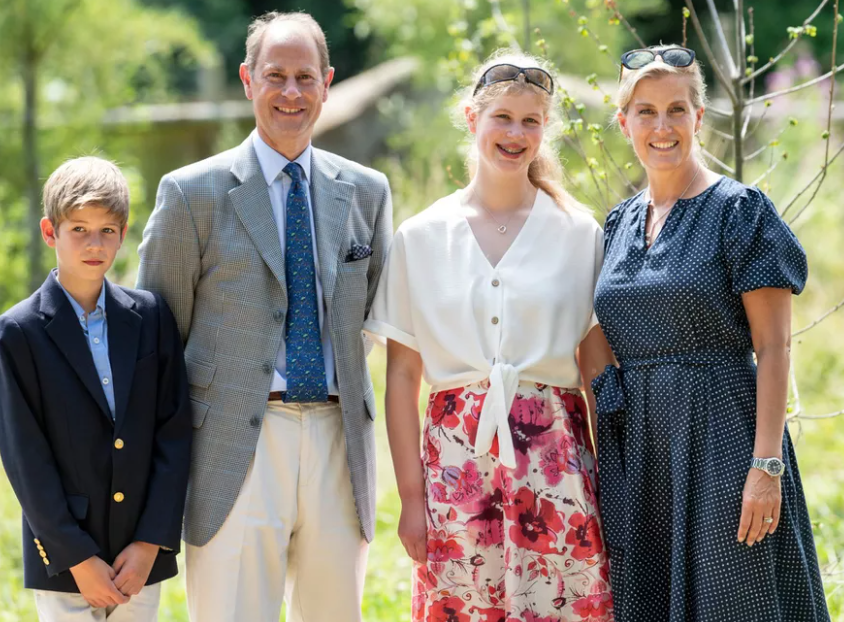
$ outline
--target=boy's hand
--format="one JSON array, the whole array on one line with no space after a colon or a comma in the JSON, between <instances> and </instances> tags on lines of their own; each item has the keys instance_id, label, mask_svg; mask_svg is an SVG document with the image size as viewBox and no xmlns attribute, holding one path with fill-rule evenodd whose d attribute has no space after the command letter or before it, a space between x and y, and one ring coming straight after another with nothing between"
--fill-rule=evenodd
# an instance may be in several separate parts
<instances>
[{"instance_id":1,"label":"boy's hand","mask_svg":"<svg viewBox=\"0 0 844 622\"><path fill-rule=\"evenodd\" d=\"M118 590L127 596L137 595L145 585L159 551L159 546L143 542L136 541L128 545L115 559L114 569L117 573L114 584Z\"/></svg>"},{"instance_id":2,"label":"boy's hand","mask_svg":"<svg viewBox=\"0 0 844 622\"><path fill-rule=\"evenodd\" d=\"M118 590L113 582L117 572L98 556L94 556L70 568L70 569L82 596L94 608L104 608L109 606L126 604L131 599Z\"/></svg>"}]
</instances>

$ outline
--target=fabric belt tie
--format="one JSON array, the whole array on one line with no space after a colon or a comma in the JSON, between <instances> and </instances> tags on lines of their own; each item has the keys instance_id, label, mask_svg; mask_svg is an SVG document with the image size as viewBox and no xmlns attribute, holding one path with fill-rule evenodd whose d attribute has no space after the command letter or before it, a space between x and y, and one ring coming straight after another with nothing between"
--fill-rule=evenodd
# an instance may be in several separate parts
<instances>
[{"instance_id":1,"label":"fabric belt tie","mask_svg":"<svg viewBox=\"0 0 844 622\"><path fill-rule=\"evenodd\" d=\"M516 394L519 382L519 374L514 366L504 363L496 363L491 369L489 379L489 386L480 415L475 445L475 457L481 457L489 452L496 434L498 434L499 448L499 459L502 465L511 469L516 469L516 462L514 445L509 423L509 416Z\"/></svg>"}]
</instances>

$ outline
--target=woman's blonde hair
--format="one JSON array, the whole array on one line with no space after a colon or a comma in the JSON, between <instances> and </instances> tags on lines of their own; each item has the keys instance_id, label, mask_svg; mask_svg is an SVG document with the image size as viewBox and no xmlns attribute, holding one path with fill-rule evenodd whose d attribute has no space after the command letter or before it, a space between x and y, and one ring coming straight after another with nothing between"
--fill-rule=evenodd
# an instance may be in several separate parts
<instances>
[{"instance_id":1,"label":"woman's blonde hair","mask_svg":"<svg viewBox=\"0 0 844 622\"><path fill-rule=\"evenodd\" d=\"M559 157L551 145L559 132L561 125L556 92L549 94L542 89L526 81L523 73L516 80L504 81L480 88L475 92L476 87L484 73L492 66L505 63L525 68L536 67L543 69L553 76L553 72L544 60L525 53L515 53L507 48L494 53L473 72L471 83L464 89L455 113L455 120L466 129L465 108L470 108L479 116L498 96L527 92L539 95L542 101L544 113L548 119L544 126L543 139L535 159L530 164L528 170L528 179L532 185L548 194L558 206L565 210L574 209L585 209L565 188L562 183L563 171ZM473 139L467 158L467 169L470 179L476 174L478 157L476 144Z\"/></svg>"},{"instance_id":2,"label":"woman's blonde hair","mask_svg":"<svg viewBox=\"0 0 844 622\"><path fill-rule=\"evenodd\" d=\"M648 78L655 78L670 75L688 76L690 80L690 96L693 106L696 110L706 106L706 87L700 64L696 59L689 67L674 67L663 62L655 61L639 69L633 70L622 69L619 87L616 97L616 105L619 111L626 114L629 104L632 99L637 84L642 80ZM681 47L675 44L663 46L654 46L649 49L662 50Z\"/></svg>"}]
</instances>

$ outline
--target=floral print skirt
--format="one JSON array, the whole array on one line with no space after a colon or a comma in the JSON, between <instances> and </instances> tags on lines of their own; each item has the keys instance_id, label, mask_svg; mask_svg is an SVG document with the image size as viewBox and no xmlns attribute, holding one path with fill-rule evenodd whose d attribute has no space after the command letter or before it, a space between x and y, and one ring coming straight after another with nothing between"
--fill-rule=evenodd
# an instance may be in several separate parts
<instances>
[{"instance_id":1,"label":"floral print skirt","mask_svg":"<svg viewBox=\"0 0 844 622\"><path fill-rule=\"evenodd\" d=\"M604 546L595 493L595 457L589 437L585 403L579 392L521 381L509 417L516 454L516 469L509 469L499 463L497 436L489 453L475 458L473 446L488 385L486 381L457 389L431 393L426 414L422 455L426 478L427 538L427 564L414 566L412 613L413 622L613 622L607 553Z\"/></svg>"}]
</instances>

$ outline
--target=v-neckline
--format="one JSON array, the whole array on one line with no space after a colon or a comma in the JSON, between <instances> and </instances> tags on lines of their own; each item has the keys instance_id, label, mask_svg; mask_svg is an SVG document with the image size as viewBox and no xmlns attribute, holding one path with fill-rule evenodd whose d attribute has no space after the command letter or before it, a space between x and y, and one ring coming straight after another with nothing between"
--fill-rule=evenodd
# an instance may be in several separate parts
<instances>
[{"instance_id":1,"label":"v-neckline","mask_svg":"<svg viewBox=\"0 0 844 622\"><path fill-rule=\"evenodd\" d=\"M534 215L540 203L540 197L543 193L542 189L537 189L534 201L530 211L525 220L521 228L503 254L497 263L493 265L484 252L466 216L460 211L459 215L463 225L467 228L471 243L485 264L491 272L498 271L512 253L514 249L523 237L526 237L525 231L529 228L530 223L535 220ZM461 189L457 198L462 208L463 204L462 195L463 191Z\"/></svg>"},{"instance_id":2,"label":"v-neckline","mask_svg":"<svg viewBox=\"0 0 844 622\"><path fill-rule=\"evenodd\" d=\"M695 196L686 198L678 198L666 217L665 221L649 247L646 242L646 236L648 213L648 203L643 201L644 206L640 213L637 239L646 255L654 248L671 222L676 219L673 213L680 207L684 207L686 203L694 202L708 193L712 189L719 185L727 176L722 175L719 179L705 188ZM640 200L644 199L648 190L644 190L640 196Z\"/></svg>"}]
</instances>

